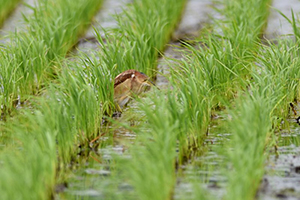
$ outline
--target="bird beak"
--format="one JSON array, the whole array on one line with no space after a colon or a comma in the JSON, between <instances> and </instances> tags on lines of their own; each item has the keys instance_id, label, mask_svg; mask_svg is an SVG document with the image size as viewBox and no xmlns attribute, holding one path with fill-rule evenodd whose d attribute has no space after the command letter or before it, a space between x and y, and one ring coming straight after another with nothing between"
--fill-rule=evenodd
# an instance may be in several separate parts
<instances>
[{"instance_id":1,"label":"bird beak","mask_svg":"<svg viewBox=\"0 0 300 200\"><path fill-rule=\"evenodd\" d=\"M155 83L150 80L145 81L150 85L148 86L154 86L158 89L159 89L155 84Z\"/></svg>"},{"instance_id":2,"label":"bird beak","mask_svg":"<svg viewBox=\"0 0 300 200\"><path fill-rule=\"evenodd\" d=\"M151 80L147 80L147 83L151 85L156 86Z\"/></svg>"},{"instance_id":3,"label":"bird beak","mask_svg":"<svg viewBox=\"0 0 300 200\"><path fill-rule=\"evenodd\" d=\"M152 81L148 79L149 80L144 81L140 86L140 91L141 91L145 92L150 90L152 86L155 86L156 88L156 86Z\"/></svg>"}]
</instances>

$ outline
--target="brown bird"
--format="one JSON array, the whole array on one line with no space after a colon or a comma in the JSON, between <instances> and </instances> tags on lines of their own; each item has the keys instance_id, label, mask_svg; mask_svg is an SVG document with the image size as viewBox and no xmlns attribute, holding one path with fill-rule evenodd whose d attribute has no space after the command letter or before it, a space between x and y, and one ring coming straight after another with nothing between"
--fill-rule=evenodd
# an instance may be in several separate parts
<instances>
[{"instance_id":1,"label":"brown bird","mask_svg":"<svg viewBox=\"0 0 300 200\"><path fill-rule=\"evenodd\" d=\"M151 85L155 85L149 80L149 77L143 73L132 69L125 71L121 73L115 78L114 87L114 102L118 105L120 110L125 106L134 95L138 95L143 92L148 91L151 87Z\"/></svg>"}]
</instances>

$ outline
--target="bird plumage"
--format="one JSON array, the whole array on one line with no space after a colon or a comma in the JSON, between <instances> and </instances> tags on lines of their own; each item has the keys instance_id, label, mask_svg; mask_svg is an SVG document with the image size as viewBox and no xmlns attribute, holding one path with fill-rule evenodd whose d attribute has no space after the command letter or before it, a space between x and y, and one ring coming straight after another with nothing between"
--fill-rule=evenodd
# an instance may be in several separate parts
<instances>
[{"instance_id":1,"label":"bird plumage","mask_svg":"<svg viewBox=\"0 0 300 200\"><path fill-rule=\"evenodd\" d=\"M123 72L116 76L114 83L114 99L115 103L117 103L121 110L126 104L127 104L132 97L132 96L137 95L150 89L151 85L151 82L149 81L149 77L143 73L140 72L132 69Z\"/></svg>"}]
</instances>

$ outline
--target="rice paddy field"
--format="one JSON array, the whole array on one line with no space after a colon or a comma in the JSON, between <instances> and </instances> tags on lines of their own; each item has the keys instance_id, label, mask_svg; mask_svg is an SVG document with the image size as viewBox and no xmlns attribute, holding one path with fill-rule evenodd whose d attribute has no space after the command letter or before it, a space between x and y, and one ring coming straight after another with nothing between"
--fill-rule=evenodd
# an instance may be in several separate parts
<instances>
[{"instance_id":1,"label":"rice paddy field","mask_svg":"<svg viewBox=\"0 0 300 200\"><path fill-rule=\"evenodd\" d=\"M293 200L300 199L300 81L300 1L294 0L87 0L0 0L0 200L37 200L46 199L65 200L74 199L176 200L213 199L236 200ZM129 69L135 69L147 75L155 84L149 91L135 97L121 110L114 100L114 80L117 75Z\"/></svg>"}]
</instances>

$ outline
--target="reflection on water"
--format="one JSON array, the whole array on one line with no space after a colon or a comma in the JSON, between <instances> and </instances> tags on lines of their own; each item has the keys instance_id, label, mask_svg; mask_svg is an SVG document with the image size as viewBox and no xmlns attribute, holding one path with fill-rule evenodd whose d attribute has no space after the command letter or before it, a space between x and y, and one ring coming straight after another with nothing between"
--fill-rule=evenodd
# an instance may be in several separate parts
<instances>
[{"instance_id":1,"label":"reflection on water","mask_svg":"<svg viewBox=\"0 0 300 200\"><path fill-rule=\"evenodd\" d=\"M114 154L121 155L126 158L126 151L124 154L124 146L120 145L115 145L113 146L108 146L104 148L99 148L96 152L94 151L89 152L89 154L82 157L79 157L76 165L70 176L67 180L68 184L64 189L59 191L55 196L56 200L83 199L91 200L96 199L100 200L115 199L124 199L124 197L130 199L134 199L131 193L133 190L131 186L120 176L116 175L114 170L112 169L114 166ZM129 140L132 138L129 136Z\"/></svg>"},{"instance_id":2,"label":"reflection on water","mask_svg":"<svg viewBox=\"0 0 300 200\"><path fill-rule=\"evenodd\" d=\"M281 135L277 154L274 149L273 149L269 158L266 164L266 173L263 179L259 193L259 199L269 200L273 200L286 199L291 200L300 199L300 148L299 144L300 140L300 126L294 122L290 122L295 126L292 126L290 132L286 132L284 131Z\"/></svg>"}]
</instances>

